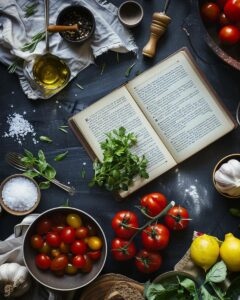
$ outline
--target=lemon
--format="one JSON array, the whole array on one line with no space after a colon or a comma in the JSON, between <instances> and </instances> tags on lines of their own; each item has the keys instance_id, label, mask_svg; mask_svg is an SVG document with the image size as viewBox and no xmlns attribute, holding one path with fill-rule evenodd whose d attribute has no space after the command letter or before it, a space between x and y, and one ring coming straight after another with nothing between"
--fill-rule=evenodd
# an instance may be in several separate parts
<instances>
[{"instance_id":1,"label":"lemon","mask_svg":"<svg viewBox=\"0 0 240 300\"><path fill-rule=\"evenodd\" d=\"M219 256L219 245L216 238L215 237L204 234L196 238L192 243L190 249L190 255L195 264L201 267L206 271L213 265L215 264Z\"/></svg>"},{"instance_id":2,"label":"lemon","mask_svg":"<svg viewBox=\"0 0 240 300\"><path fill-rule=\"evenodd\" d=\"M225 263L230 271L236 272L240 271L240 239L236 238L233 234L229 233L225 235L225 239L220 248L220 255L222 259Z\"/></svg>"}]
</instances>

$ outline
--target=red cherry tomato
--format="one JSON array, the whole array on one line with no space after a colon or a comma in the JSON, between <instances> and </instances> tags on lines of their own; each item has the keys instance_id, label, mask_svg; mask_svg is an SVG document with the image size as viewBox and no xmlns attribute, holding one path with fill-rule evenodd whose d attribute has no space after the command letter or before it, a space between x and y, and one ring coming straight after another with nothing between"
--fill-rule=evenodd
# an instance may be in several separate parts
<instances>
[{"instance_id":1,"label":"red cherry tomato","mask_svg":"<svg viewBox=\"0 0 240 300\"><path fill-rule=\"evenodd\" d=\"M57 225L52 227L52 231L58 233L60 235L64 227L63 225Z\"/></svg>"},{"instance_id":2,"label":"red cherry tomato","mask_svg":"<svg viewBox=\"0 0 240 300\"><path fill-rule=\"evenodd\" d=\"M76 255L73 259L72 263L73 265L74 266L79 269L79 268L83 268L85 266L86 262L86 260L83 255Z\"/></svg>"},{"instance_id":3,"label":"red cherry tomato","mask_svg":"<svg viewBox=\"0 0 240 300\"><path fill-rule=\"evenodd\" d=\"M230 21L227 17L223 11L220 15L219 20L219 22L221 26L225 26L230 24Z\"/></svg>"},{"instance_id":4,"label":"red cherry tomato","mask_svg":"<svg viewBox=\"0 0 240 300\"><path fill-rule=\"evenodd\" d=\"M85 255L83 256L85 260L85 265L81 268L81 272L86 273L92 272L91 271L93 267L93 264L91 259L90 258L87 254L83 254Z\"/></svg>"},{"instance_id":5,"label":"red cherry tomato","mask_svg":"<svg viewBox=\"0 0 240 300\"><path fill-rule=\"evenodd\" d=\"M46 240L48 244L52 247L59 247L59 246L61 242L60 236L55 232L48 232L46 236Z\"/></svg>"},{"instance_id":6,"label":"red cherry tomato","mask_svg":"<svg viewBox=\"0 0 240 300\"><path fill-rule=\"evenodd\" d=\"M217 4L220 8L221 9L223 9L227 1L228 0L217 0L217 2L216 0Z\"/></svg>"},{"instance_id":7,"label":"red cherry tomato","mask_svg":"<svg viewBox=\"0 0 240 300\"><path fill-rule=\"evenodd\" d=\"M83 239L87 237L89 233L89 229L86 227L82 226L78 228L77 228L75 232L75 237L78 239Z\"/></svg>"},{"instance_id":8,"label":"red cherry tomato","mask_svg":"<svg viewBox=\"0 0 240 300\"><path fill-rule=\"evenodd\" d=\"M230 21L236 22L240 21L240 0L228 0L225 5L224 8L224 12Z\"/></svg>"},{"instance_id":9,"label":"red cherry tomato","mask_svg":"<svg viewBox=\"0 0 240 300\"><path fill-rule=\"evenodd\" d=\"M62 253L67 254L70 250L70 245L63 242L61 242L59 248L61 252Z\"/></svg>"},{"instance_id":10,"label":"red cherry tomato","mask_svg":"<svg viewBox=\"0 0 240 300\"><path fill-rule=\"evenodd\" d=\"M82 240L76 240L72 243L71 247L71 251L73 254L77 254L81 255L85 254L87 250L87 246L85 242Z\"/></svg>"},{"instance_id":11,"label":"red cherry tomato","mask_svg":"<svg viewBox=\"0 0 240 300\"><path fill-rule=\"evenodd\" d=\"M37 224L36 230L38 234L43 235L41 234L45 234L50 231L52 224L50 220L48 219L44 219L40 220Z\"/></svg>"},{"instance_id":12,"label":"red cherry tomato","mask_svg":"<svg viewBox=\"0 0 240 300\"><path fill-rule=\"evenodd\" d=\"M45 254L49 254L51 250L51 248L46 241L44 241L42 247L38 249L39 252Z\"/></svg>"},{"instance_id":13,"label":"red cherry tomato","mask_svg":"<svg viewBox=\"0 0 240 300\"><path fill-rule=\"evenodd\" d=\"M43 245L43 238L39 235L33 235L31 238L31 244L32 248L37 249L41 248Z\"/></svg>"},{"instance_id":14,"label":"red cherry tomato","mask_svg":"<svg viewBox=\"0 0 240 300\"><path fill-rule=\"evenodd\" d=\"M204 3L201 8L201 14L205 22L212 23L214 23L218 21L220 13L220 9L216 3L210 2L206 2L208 3Z\"/></svg>"},{"instance_id":15,"label":"red cherry tomato","mask_svg":"<svg viewBox=\"0 0 240 300\"><path fill-rule=\"evenodd\" d=\"M60 255L58 256L52 260L50 267L51 271L60 271L65 269L68 263L68 260L66 255Z\"/></svg>"},{"instance_id":16,"label":"red cherry tomato","mask_svg":"<svg viewBox=\"0 0 240 300\"><path fill-rule=\"evenodd\" d=\"M65 243L69 244L73 242L75 239L75 231L73 227L69 226L68 226L64 228L61 233L61 240Z\"/></svg>"},{"instance_id":17,"label":"red cherry tomato","mask_svg":"<svg viewBox=\"0 0 240 300\"><path fill-rule=\"evenodd\" d=\"M86 254L94 261L96 261L100 259L101 255L101 251L97 250L98 251L91 251Z\"/></svg>"},{"instance_id":18,"label":"red cherry tomato","mask_svg":"<svg viewBox=\"0 0 240 300\"><path fill-rule=\"evenodd\" d=\"M140 204L145 213L152 217L157 216L167 205L167 201L166 197L163 194L155 192L144 196L141 200Z\"/></svg>"},{"instance_id":19,"label":"red cherry tomato","mask_svg":"<svg viewBox=\"0 0 240 300\"><path fill-rule=\"evenodd\" d=\"M115 234L119 237L126 239L128 239L133 236L135 232L136 232L139 225L138 224L138 219L135 213L128 211L121 211L117 213L116 214L112 220L112 227L115 232Z\"/></svg>"},{"instance_id":20,"label":"red cherry tomato","mask_svg":"<svg viewBox=\"0 0 240 300\"><path fill-rule=\"evenodd\" d=\"M140 272L147 273L151 273L157 271L160 267L162 263L162 259L161 255L157 252L150 252L146 250L141 250L137 255L135 260L135 264L137 268Z\"/></svg>"},{"instance_id":21,"label":"red cherry tomato","mask_svg":"<svg viewBox=\"0 0 240 300\"><path fill-rule=\"evenodd\" d=\"M147 227L147 228L142 231L142 242L144 246L147 250L156 251L166 248L169 242L170 234L168 228L161 224L155 224L157 225L152 225Z\"/></svg>"},{"instance_id":22,"label":"red cherry tomato","mask_svg":"<svg viewBox=\"0 0 240 300\"><path fill-rule=\"evenodd\" d=\"M35 262L38 268L43 269L41 270L46 270L50 267L51 263L51 260L49 256L45 254L38 254L35 258Z\"/></svg>"},{"instance_id":23,"label":"red cherry tomato","mask_svg":"<svg viewBox=\"0 0 240 300\"><path fill-rule=\"evenodd\" d=\"M165 223L169 229L173 230L178 231L185 229L188 226L189 222L189 216L188 211L184 208L180 206L175 206L170 209L165 217Z\"/></svg>"},{"instance_id":24,"label":"red cherry tomato","mask_svg":"<svg viewBox=\"0 0 240 300\"><path fill-rule=\"evenodd\" d=\"M132 242L128 245L129 242L120 238L116 238L112 240L112 247L111 249L114 259L118 261L125 261L130 259L134 257L136 253L136 249L134 243Z\"/></svg>"},{"instance_id":25,"label":"red cherry tomato","mask_svg":"<svg viewBox=\"0 0 240 300\"><path fill-rule=\"evenodd\" d=\"M219 33L219 38L221 42L222 43L226 45L233 45L239 42L240 37L240 33L237 27L236 27L232 25L227 25L222 28Z\"/></svg>"}]
</instances>

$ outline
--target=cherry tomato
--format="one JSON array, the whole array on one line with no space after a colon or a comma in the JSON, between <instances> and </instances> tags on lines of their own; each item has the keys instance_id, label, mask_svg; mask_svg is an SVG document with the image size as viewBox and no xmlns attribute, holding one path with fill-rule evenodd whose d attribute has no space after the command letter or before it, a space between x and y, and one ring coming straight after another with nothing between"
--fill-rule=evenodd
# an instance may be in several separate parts
<instances>
[{"instance_id":1,"label":"cherry tomato","mask_svg":"<svg viewBox=\"0 0 240 300\"><path fill-rule=\"evenodd\" d=\"M77 228L78 228L82 225L82 221L79 215L75 214L68 214L66 220L67 224L72 227L76 229Z\"/></svg>"},{"instance_id":2,"label":"cherry tomato","mask_svg":"<svg viewBox=\"0 0 240 300\"><path fill-rule=\"evenodd\" d=\"M219 20L219 22L221 26L225 26L230 24L230 21L227 17L223 11L220 15Z\"/></svg>"},{"instance_id":3,"label":"cherry tomato","mask_svg":"<svg viewBox=\"0 0 240 300\"><path fill-rule=\"evenodd\" d=\"M188 226L189 222L189 216L188 211L184 208L180 206L175 206L170 209L165 217L165 223L169 229L177 231L183 230L184 229Z\"/></svg>"},{"instance_id":4,"label":"cherry tomato","mask_svg":"<svg viewBox=\"0 0 240 300\"><path fill-rule=\"evenodd\" d=\"M38 254L35 258L35 262L38 268L43 269L41 270L46 270L50 267L51 263L51 260L49 256L45 254Z\"/></svg>"},{"instance_id":5,"label":"cherry tomato","mask_svg":"<svg viewBox=\"0 0 240 300\"><path fill-rule=\"evenodd\" d=\"M69 244L67 244L63 242L61 242L59 248L61 252L61 253L65 253L66 254L70 251L70 247Z\"/></svg>"},{"instance_id":6,"label":"cherry tomato","mask_svg":"<svg viewBox=\"0 0 240 300\"><path fill-rule=\"evenodd\" d=\"M167 201L166 197L163 194L155 192L142 197L140 204L145 213L152 217L157 216L167 205Z\"/></svg>"},{"instance_id":7,"label":"cherry tomato","mask_svg":"<svg viewBox=\"0 0 240 300\"><path fill-rule=\"evenodd\" d=\"M51 250L51 248L46 241L44 241L42 247L38 249L39 252L45 254L49 254Z\"/></svg>"},{"instance_id":8,"label":"cherry tomato","mask_svg":"<svg viewBox=\"0 0 240 300\"><path fill-rule=\"evenodd\" d=\"M92 272L91 271L93 267L93 264L91 259L90 258L87 254L83 254L85 255L83 256L85 260L85 265L81 268L81 272L86 273Z\"/></svg>"},{"instance_id":9,"label":"cherry tomato","mask_svg":"<svg viewBox=\"0 0 240 300\"><path fill-rule=\"evenodd\" d=\"M95 236L92 236L88 238L87 243L90 249L93 250L97 250L101 249L103 244L101 239L99 237Z\"/></svg>"},{"instance_id":10,"label":"cherry tomato","mask_svg":"<svg viewBox=\"0 0 240 300\"><path fill-rule=\"evenodd\" d=\"M101 255L101 251L97 250L98 251L91 251L86 254L94 261L96 261L100 259Z\"/></svg>"},{"instance_id":11,"label":"cherry tomato","mask_svg":"<svg viewBox=\"0 0 240 300\"><path fill-rule=\"evenodd\" d=\"M81 255L85 254L87 250L87 246L85 242L82 240L76 240L72 243L71 247L71 251L73 254L77 254Z\"/></svg>"},{"instance_id":12,"label":"cherry tomato","mask_svg":"<svg viewBox=\"0 0 240 300\"><path fill-rule=\"evenodd\" d=\"M86 260L84 256L82 255L75 255L77 256L73 257L73 261L72 262L73 266L74 266L79 269L79 268L83 268L85 266L86 262Z\"/></svg>"},{"instance_id":13,"label":"cherry tomato","mask_svg":"<svg viewBox=\"0 0 240 300\"><path fill-rule=\"evenodd\" d=\"M238 28L232 25L227 25L222 28L219 33L219 36L221 43L228 45L233 45L239 42L240 36L240 34Z\"/></svg>"},{"instance_id":14,"label":"cherry tomato","mask_svg":"<svg viewBox=\"0 0 240 300\"><path fill-rule=\"evenodd\" d=\"M223 9L227 1L228 0L218 0L216 1L218 6L222 9Z\"/></svg>"},{"instance_id":15,"label":"cherry tomato","mask_svg":"<svg viewBox=\"0 0 240 300\"><path fill-rule=\"evenodd\" d=\"M87 237L89 233L89 229L86 227L80 226L82 227L77 228L75 232L75 237L78 239L83 239Z\"/></svg>"},{"instance_id":16,"label":"cherry tomato","mask_svg":"<svg viewBox=\"0 0 240 300\"><path fill-rule=\"evenodd\" d=\"M124 261L129 260L135 256L136 252L136 248L133 242L132 242L128 245L129 242L120 238L116 238L112 240L112 247L111 249L114 259L118 261Z\"/></svg>"},{"instance_id":17,"label":"cherry tomato","mask_svg":"<svg viewBox=\"0 0 240 300\"><path fill-rule=\"evenodd\" d=\"M114 231L117 236L125 239L128 239L133 236L139 226L138 221L138 219L135 213L128 211L121 211L117 213L116 213L113 219L112 220L112 227ZM130 228L133 227L135 228Z\"/></svg>"},{"instance_id":18,"label":"cherry tomato","mask_svg":"<svg viewBox=\"0 0 240 300\"><path fill-rule=\"evenodd\" d=\"M64 214L60 213L56 213L52 219L52 222L54 226L63 226L63 228L66 224L66 216Z\"/></svg>"},{"instance_id":19,"label":"cherry tomato","mask_svg":"<svg viewBox=\"0 0 240 300\"><path fill-rule=\"evenodd\" d=\"M135 264L137 268L140 272L147 273L151 273L157 271L160 267L162 263L162 259L161 255L157 252L150 252L146 250L141 250L137 255L135 260Z\"/></svg>"},{"instance_id":20,"label":"cherry tomato","mask_svg":"<svg viewBox=\"0 0 240 300\"><path fill-rule=\"evenodd\" d=\"M89 236L93 236L97 234L97 230L96 230L95 226L89 223L85 225L88 229L88 234Z\"/></svg>"},{"instance_id":21,"label":"cherry tomato","mask_svg":"<svg viewBox=\"0 0 240 300\"><path fill-rule=\"evenodd\" d=\"M75 239L75 231L73 227L69 226L68 226L64 228L61 233L61 240L65 243L69 244L73 242Z\"/></svg>"},{"instance_id":22,"label":"cherry tomato","mask_svg":"<svg viewBox=\"0 0 240 300\"><path fill-rule=\"evenodd\" d=\"M61 255L57 257L52 260L50 267L51 271L60 271L65 269L68 263L68 260L66 255Z\"/></svg>"},{"instance_id":23,"label":"cherry tomato","mask_svg":"<svg viewBox=\"0 0 240 300\"><path fill-rule=\"evenodd\" d=\"M142 242L144 246L147 250L156 251L166 248L169 242L170 234L168 228L161 224L155 224L157 225L152 225L147 227L147 228L142 231Z\"/></svg>"},{"instance_id":24,"label":"cherry tomato","mask_svg":"<svg viewBox=\"0 0 240 300\"><path fill-rule=\"evenodd\" d=\"M31 238L31 244L32 248L37 249L41 248L43 245L43 238L39 235L33 235Z\"/></svg>"},{"instance_id":25,"label":"cherry tomato","mask_svg":"<svg viewBox=\"0 0 240 300\"><path fill-rule=\"evenodd\" d=\"M46 236L46 240L48 244L52 247L59 247L61 240L59 235L55 232L48 232Z\"/></svg>"},{"instance_id":26,"label":"cherry tomato","mask_svg":"<svg viewBox=\"0 0 240 300\"><path fill-rule=\"evenodd\" d=\"M51 225L52 225L50 220L48 219L43 219L39 221L36 228L37 233L41 235L44 234L45 234L50 231L51 227Z\"/></svg>"},{"instance_id":27,"label":"cherry tomato","mask_svg":"<svg viewBox=\"0 0 240 300\"><path fill-rule=\"evenodd\" d=\"M240 0L228 0L225 5L224 8L224 12L230 21L236 22L240 21Z\"/></svg>"},{"instance_id":28,"label":"cherry tomato","mask_svg":"<svg viewBox=\"0 0 240 300\"><path fill-rule=\"evenodd\" d=\"M216 4L212 2L206 2L208 3L204 3L201 8L201 14L205 22L212 23L214 23L218 21L220 13L220 9L217 4Z\"/></svg>"},{"instance_id":29,"label":"cherry tomato","mask_svg":"<svg viewBox=\"0 0 240 300\"><path fill-rule=\"evenodd\" d=\"M69 275L74 275L78 272L78 268L76 268L73 264L69 263L68 263L65 269L65 273Z\"/></svg>"},{"instance_id":30,"label":"cherry tomato","mask_svg":"<svg viewBox=\"0 0 240 300\"><path fill-rule=\"evenodd\" d=\"M54 259L55 258L61 255L61 253L59 249L52 249L51 251L51 255Z\"/></svg>"},{"instance_id":31,"label":"cherry tomato","mask_svg":"<svg viewBox=\"0 0 240 300\"><path fill-rule=\"evenodd\" d=\"M58 233L60 235L64 227L63 225L57 225L52 227L52 231Z\"/></svg>"}]
</instances>

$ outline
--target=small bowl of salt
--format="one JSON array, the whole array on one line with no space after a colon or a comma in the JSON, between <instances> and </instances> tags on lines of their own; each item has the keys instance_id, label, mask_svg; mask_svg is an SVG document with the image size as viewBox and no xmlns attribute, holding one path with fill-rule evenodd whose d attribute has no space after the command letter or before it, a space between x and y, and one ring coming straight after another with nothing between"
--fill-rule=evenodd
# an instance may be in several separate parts
<instances>
[{"instance_id":1,"label":"small bowl of salt","mask_svg":"<svg viewBox=\"0 0 240 300\"><path fill-rule=\"evenodd\" d=\"M40 202L41 194L39 187L35 180L28 176L21 174L16 174L6 178L1 184L0 189L0 204L4 210L13 215L20 216L29 214L35 210Z\"/></svg>"}]
</instances>

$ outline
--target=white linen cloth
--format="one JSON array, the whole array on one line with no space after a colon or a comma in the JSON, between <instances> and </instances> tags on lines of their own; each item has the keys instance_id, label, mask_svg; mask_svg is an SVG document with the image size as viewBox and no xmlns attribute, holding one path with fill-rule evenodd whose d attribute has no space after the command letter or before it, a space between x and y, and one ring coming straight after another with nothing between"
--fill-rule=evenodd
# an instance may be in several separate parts
<instances>
[{"instance_id":1,"label":"white linen cloth","mask_svg":"<svg viewBox=\"0 0 240 300\"><path fill-rule=\"evenodd\" d=\"M82 45L77 45L69 43L62 39L58 32L49 37L50 45L50 52L65 61L69 67L71 72L71 79L75 77L82 70L94 62L94 58L110 50L123 53L130 51L137 53L137 47L132 36L119 21L117 15L117 7L112 4L102 0L50 0L49 10L50 24L55 24L58 15L63 8L70 5L82 5L90 9L95 18L96 24L95 32L93 37ZM38 55L44 54L45 50L45 41L40 41L33 53L27 52L22 52L21 47L27 42L29 42L36 33L44 31L45 26L44 15L44 0L29 1L25 0L0 0L0 61L9 66L17 57L21 58L27 63L25 69L27 76L32 77L31 68L34 58ZM31 86L31 80L27 79L24 74L22 69L18 67L17 71L23 91L29 99L50 98L42 92ZM24 8L28 5L37 2L37 12L29 18L25 18Z\"/></svg>"},{"instance_id":2,"label":"white linen cloth","mask_svg":"<svg viewBox=\"0 0 240 300\"><path fill-rule=\"evenodd\" d=\"M23 256L23 250L22 248L24 236L25 233L30 224L38 217L38 214L31 214L23 219L21 223L15 226L14 230L14 234L9 237L5 240L0 242L0 266L4 263L8 263L15 262L21 264L19 265L24 265ZM27 293L17 299L22 300L64 300L72 300L75 292L67 292L69 293L61 292L55 292L47 289L36 282L32 279L32 285L30 289Z\"/></svg>"}]
</instances>

